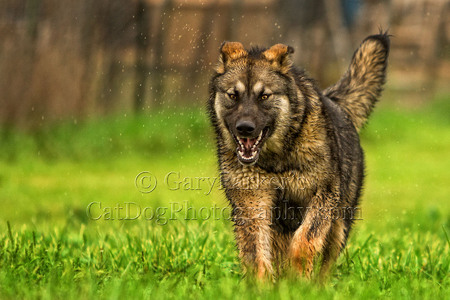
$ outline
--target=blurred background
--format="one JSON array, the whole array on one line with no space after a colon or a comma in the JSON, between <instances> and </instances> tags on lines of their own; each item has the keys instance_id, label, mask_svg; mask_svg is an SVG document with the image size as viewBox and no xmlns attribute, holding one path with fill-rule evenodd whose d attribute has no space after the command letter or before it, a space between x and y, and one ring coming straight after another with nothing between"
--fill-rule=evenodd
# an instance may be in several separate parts
<instances>
[{"instance_id":1,"label":"blurred background","mask_svg":"<svg viewBox=\"0 0 450 300\"><path fill-rule=\"evenodd\" d=\"M367 297L418 298L444 298L449 286L450 204L450 0L71 0L0 0L0 299L33 298L94 299L168 297L173 294L189 299L208 289L210 298L220 296L234 299L245 291L235 247L231 221L225 216L217 218L201 216L202 209L230 208L220 185L210 186L218 174L214 136L206 112L209 81L222 41L240 41L247 47L258 45L267 47L280 42L293 46L295 65L305 68L322 89L335 82L345 71L354 51L366 36L388 30L392 36L387 81L383 94L367 125L360 133L367 171L360 209L362 220L356 221L345 252L339 260L330 286L326 287L329 298ZM280 284L274 288L274 298L308 295L302 285ZM138 208L166 209L164 215L136 217ZM136 179L145 170L153 175L142 185L156 188L150 192L141 190ZM256 295L241 298L268 298L266 290L258 288ZM324 295L320 286L311 296ZM133 211L126 213L127 203L132 203Z\"/></svg>"},{"instance_id":2,"label":"blurred background","mask_svg":"<svg viewBox=\"0 0 450 300\"><path fill-rule=\"evenodd\" d=\"M129 0L84 0L72 1L50 0L1 0L0 5L0 122L2 128L35 129L50 122L70 119L76 121L110 114L125 113L134 114L142 111L172 107L201 106L206 102L208 81L212 68L218 57L218 49L224 40L241 41L246 46L254 45L269 46L279 42L289 44L295 48L294 56L296 64L305 68L324 88L338 79L345 70L355 48L368 35L387 30L393 35L387 92L393 94L390 100L406 106L415 106L429 103L437 93L447 93L450 88L450 0L339 0L298 1L292 0Z\"/></svg>"}]
</instances>

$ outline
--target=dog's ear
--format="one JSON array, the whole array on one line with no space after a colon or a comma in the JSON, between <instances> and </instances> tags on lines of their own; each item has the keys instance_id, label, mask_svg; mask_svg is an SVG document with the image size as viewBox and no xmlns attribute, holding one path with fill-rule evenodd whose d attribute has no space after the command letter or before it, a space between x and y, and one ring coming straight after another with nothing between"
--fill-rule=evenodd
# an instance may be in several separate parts
<instances>
[{"instance_id":1,"label":"dog's ear","mask_svg":"<svg viewBox=\"0 0 450 300\"><path fill-rule=\"evenodd\" d=\"M227 65L228 65L228 63L234 60L245 57L249 54L248 53L244 48L244 47L241 43L237 42L225 42L221 45L220 52L220 57L218 66L216 70L219 73L224 73Z\"/></svg>"},{"instance_id":2,"label":"dog's ear","mask_svg":"<svg viewBox=\"0 0 450 300\"><path fill-rule=\"evenodd\" d=\"M295 51L292 47L282 44L276 44L263 52L262 54L264 58L270 62L273 66L280 69L284 73L288 72L292 65L292 61L290 55Z\"/></svg>"}]
</instances>

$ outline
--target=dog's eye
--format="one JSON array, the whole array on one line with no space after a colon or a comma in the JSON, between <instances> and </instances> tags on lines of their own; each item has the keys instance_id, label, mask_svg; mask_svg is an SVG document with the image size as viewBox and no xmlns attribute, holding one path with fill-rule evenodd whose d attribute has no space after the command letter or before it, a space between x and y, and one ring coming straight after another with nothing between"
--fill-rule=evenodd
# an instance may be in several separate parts
<instances>
[{"instance_id":1,"label":"dog's eye","mask_svg":"<svg viewBox=\"0 0 450 300\"><path fill-rule=\"evenodd\" d=\"M229 98L233 100L237 100L237 95L233 93L228 93Z\"/></svg>"},{"instance_id":2,"label":"dog's eye","mask_svg":"<svg viewBox=\"0 0 450 300\"><path fill-rule=\"evenodd\" d=\"M268 99L270 95L268 94L264 94L260 97L262 101L263 100L267 100Z\"/></svg>"}]
</instances>

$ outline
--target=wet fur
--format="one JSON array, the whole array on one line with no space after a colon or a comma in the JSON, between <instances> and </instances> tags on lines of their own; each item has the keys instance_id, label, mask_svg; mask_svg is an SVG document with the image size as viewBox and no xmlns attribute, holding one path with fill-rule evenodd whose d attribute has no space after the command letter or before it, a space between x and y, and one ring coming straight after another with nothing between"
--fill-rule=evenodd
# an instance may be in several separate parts
<instances>
[{"instance_id":1,"label":"wet fur","mask_svg":"<svg viewBox=\"0 0 450 300\"><path fill-rule=\"evenodd\" d=\"M236 241L240 258L247 270L255 272L260 277L275 274L282 266L291 265L301 273L310 276L314 266L315 258L322 257L321 273L325 274L345 246L353 220L351 215L335 217L336 210L352 209L358 206L364 174L363 152L360 146L358 131L366 121L381 92L385 77L389 44L388 34L379 34L366 38L354 55L348 71L337 84L321 92L313 80L293 66L290 56L292 48L279 44L268 49L254 48L246 51L240 43L224 43L221 49L220 61L211 80L208 107L210 118L216 134L217 152L222 182L227 197L232 207ZM271 127L270 135L262 146L259 157L254 165L244 165L239 162L236 153L236 143L233 138L235 121L243 117L252 118L258 128ZM250 92L260 82L276 91L269 102L259 101L256 94L252 96ZM227 87L245 86L246 92L234 104L226 95Z\"/></svg>"}]
</instances>

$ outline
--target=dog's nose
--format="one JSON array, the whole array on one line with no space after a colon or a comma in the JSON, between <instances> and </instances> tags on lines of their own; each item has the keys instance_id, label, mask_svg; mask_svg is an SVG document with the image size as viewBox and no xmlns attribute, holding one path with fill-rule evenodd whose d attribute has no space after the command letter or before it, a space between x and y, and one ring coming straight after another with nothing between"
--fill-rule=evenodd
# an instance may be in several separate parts
<instances>
[{"instance_id":1,"label":"dog's nose","mask_svg":"<svg viewBox=\"0 0 450 300\"><path fill-rule=\"evenodd\" d=\"M254 132L255 128L255 124L253 122L246 120L242 121L238 121L236 125L236 129L239 134L244 135L250 135Z\"/></svg>"}]
</instances>

